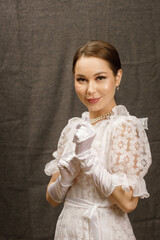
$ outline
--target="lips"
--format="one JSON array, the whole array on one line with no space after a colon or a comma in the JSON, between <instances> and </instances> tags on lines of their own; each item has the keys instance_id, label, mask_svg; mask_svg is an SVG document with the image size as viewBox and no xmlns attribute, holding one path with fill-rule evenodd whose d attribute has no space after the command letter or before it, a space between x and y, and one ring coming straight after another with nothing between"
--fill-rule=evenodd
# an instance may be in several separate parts
<instances>
[{"instance_id":1,"label":"lips","mask_svg":"<svg viewBox=\"0 0 160 240\"><path fill-rule=\"evenodd\" d=\"M101 97L97 98L91 98L87 99L88 102L92 104L97 103L100 99Z\"/></svg>"}]
</instances>

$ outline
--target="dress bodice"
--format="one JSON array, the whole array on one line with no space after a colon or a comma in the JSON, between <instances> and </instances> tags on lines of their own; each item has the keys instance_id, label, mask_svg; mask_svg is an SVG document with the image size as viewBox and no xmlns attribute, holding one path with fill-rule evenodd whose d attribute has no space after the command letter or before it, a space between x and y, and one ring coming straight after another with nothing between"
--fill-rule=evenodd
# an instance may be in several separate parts
<instances>
[{"instance_id":1,"label":"dress bodice","mask_svg":"<svg viewBox=\"0 0 160 240\"><path fill-rule=\"evenodd\" d=\"M147 172L151 162L151 155L148 141L146 133L144 129L147 129L147 118L140 119L130 115L126 108L122 105L119 105L112 108L113 114L109 119L105 119L93 125L96 133L96 136L92 144L92 150L97 156L100 163L112 174L124 176L124 182L116 183L122 186L124 190L130 189L129 186L133 188L134 195L142 198L150 196L149 195L146 188L145 182L143 178ZM75 144L73 140L77 125L83 121L89 121L89 112L84 112L81 118L73 118L69 120L67 125L62 132L58 144L58 148L53 154L55 160L53 160L47 164L45 170L46 174L50 175L58 171L57 164L62 155L69 152L75 151ZM73 197L79 196L80 198L84 198L96 202L103 201L104 197L99 190L98 190L90 177L81 172L77 177L75 182L72 186L68 193L68 196Z\"/></svg>"}]
</instances>

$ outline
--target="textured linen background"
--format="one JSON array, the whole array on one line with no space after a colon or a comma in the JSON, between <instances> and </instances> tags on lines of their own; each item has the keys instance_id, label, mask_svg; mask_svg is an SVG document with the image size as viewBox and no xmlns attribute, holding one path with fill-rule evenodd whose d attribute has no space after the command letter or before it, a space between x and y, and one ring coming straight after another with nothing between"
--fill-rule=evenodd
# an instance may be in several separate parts
<instances>
[{"instance_id":1,"label":"textured linen background","mask_svg":"<svg viewBox=\"0 0 160 240\"><path fill-rule=\"evenodd\" d=\"M149 129L147 133L150 141L153 158L153 163L148 174L145 179L151 196L150 198L139 202L137 209L129 215L134 229L135 234L138 240L157 240L160 236L160 191L159 187L160 179L160 169L159 165L160 153L160 130L159 126L160 112L160 84L159 80L160 58L160 0L110 0L76 0L0 0L0 108L1 112L0 119L1 123L0 144L0 240L53 240L54 232L57 218L63 206L53 208L45 200L46 187L49 179L44 173L44 165L52 159L52 153L56 148L59 136L68 119L74 116L80 116L82 111L86 110L79 101L74 91L73 78L71 71L72 58L76 49L90 39L98 39L107 41L115 45L120 54L124 73L122 83L116 97L119 104L124 104L132 114L138 117L149 117Z\"/></svg>"}]
</instances>

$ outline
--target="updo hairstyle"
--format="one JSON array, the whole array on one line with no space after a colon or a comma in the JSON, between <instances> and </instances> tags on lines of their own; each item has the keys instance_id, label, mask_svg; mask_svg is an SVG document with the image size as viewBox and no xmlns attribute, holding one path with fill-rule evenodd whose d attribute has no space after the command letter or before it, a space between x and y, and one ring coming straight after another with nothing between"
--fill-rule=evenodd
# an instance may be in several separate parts
<instances>
[{"instance_id":1,"label":"updo hairstyle","mask_svg":"<svg viewBox=\"0 0 160 240\"><path fill-rule=\"evenodd\" d=\"M119 69L121 69L121 64L118 52L114 46L106 42L97 40L92 40L88 42L84 45L85 46L80 47L75 54L73 61L72 70L73 74L75 73L75 69L76 63L80 57L84 56L85 57L96 57L107 61L110 66L110 67L113 72L114 76L116 76Z\"/></svg>"}]
</instances>

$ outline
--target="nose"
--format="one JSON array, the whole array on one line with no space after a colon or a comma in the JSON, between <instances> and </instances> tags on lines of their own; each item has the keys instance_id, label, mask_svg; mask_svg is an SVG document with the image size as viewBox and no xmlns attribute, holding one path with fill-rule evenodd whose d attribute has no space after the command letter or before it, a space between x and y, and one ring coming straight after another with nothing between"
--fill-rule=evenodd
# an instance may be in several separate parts
<instances>
[{"instance_id":1,"label":"nose","mask_svg":"<svg viewBox=\"0 0 160 240\"><path fill-rule=\"evenodd\" d=\"M88 95L93 95L96 91L96 83L94 81L90 81L88 84L88 86L87 91Z\"/></svg>"}]
</instances>

